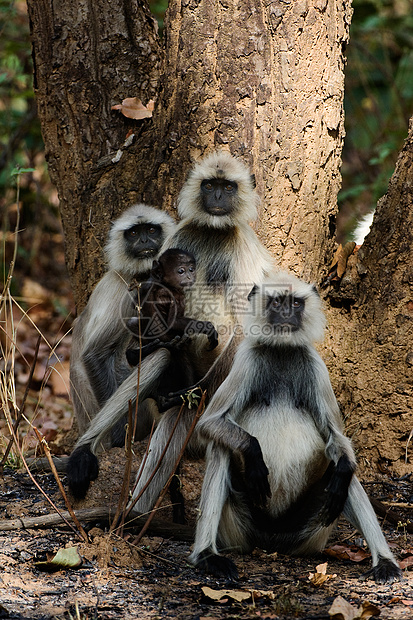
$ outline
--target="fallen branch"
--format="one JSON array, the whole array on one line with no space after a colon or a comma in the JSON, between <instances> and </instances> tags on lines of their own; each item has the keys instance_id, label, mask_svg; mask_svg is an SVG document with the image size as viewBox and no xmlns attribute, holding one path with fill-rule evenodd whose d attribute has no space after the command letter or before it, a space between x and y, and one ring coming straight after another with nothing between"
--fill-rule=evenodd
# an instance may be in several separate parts
<instances>
[{"instance_id":1,"label":"fallen branch","mask_svg":"<svg viewBox=\"0 0 413 620\"><path fill-rule=\"evenodd\" d=\"M31 471L40 472L51 472L52 469L48 460L46 457L27 457L26 461ZM54 465L56 469L59 473L65 473L69 457L70 456L57 456L55 455L52 457Z\"/></svg>"},{"instance_id":2,"label":"fallen branch","mask_svg":"<svg viewBox=\"0 0 413 620\"><path fill-rule=\"evenodd\" d=\"M386 521L401 527L410 533L413 533L413 523L406 521L406 518L402 516L396 512L390 509L378 500L369 496L370 501L376 514L381 517Z\"/></svg>"},{"instance_id":3,"label":"fallen branch","mask_svg":"<svg viewBox=\"0 0 413 620\"><path fill-rule=\"evenodd\" d=\"M66 522L72 522L72 517L68 511L62 511L61 516L58 514L51 514L34 517L23 517L14 519L0 520L0 531L11 531L23 529L46 529L53 526L61 525ZM172 538L187 542L192 542L194 537L194 529L189 526L177 524L156 518L154 518L150 524L149 531L151 534L168 538ZM109 506L107 507L99 507L76 510L75 514L78 520L86 522L91 522L101 520L111 520L117 509ZM138 516L134 515L134 519L128 523L133 524L133 529L141 530L147 519L147 515ZM125 527L129 527L127 522Z\"/></svg>"}]
</instances>

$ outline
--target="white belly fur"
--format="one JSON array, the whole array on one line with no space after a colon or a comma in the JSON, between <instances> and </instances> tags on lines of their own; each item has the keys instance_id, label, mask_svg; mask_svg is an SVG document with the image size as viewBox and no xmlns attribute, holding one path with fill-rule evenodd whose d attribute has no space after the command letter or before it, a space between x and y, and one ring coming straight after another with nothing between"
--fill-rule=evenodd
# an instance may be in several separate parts
<instances>
[{"instance_id":1,"label":"white belly fur","mask_svg":"<svg viewBox=\"0 0 413 620\"><path fill-rule=\"evenodd\" d=\"M269 476L272 494L269 504L271 515L276 516L293 502L307 486L308 480L312 480L315 472L326 462L325 453L325 445L309 414L302 412L288 404L257 410L248 410L238 423L259 441L262 451L264 460L269 470Z\"/></svg>"}]
</instances>

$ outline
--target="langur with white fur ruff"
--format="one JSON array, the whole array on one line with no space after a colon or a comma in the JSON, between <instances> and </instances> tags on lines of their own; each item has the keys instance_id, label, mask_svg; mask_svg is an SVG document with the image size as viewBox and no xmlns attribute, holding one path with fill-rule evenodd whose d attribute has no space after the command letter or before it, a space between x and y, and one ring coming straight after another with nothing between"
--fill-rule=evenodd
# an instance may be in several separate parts
<instances>
[{"instance_id":1,"label":"langur with white fur ruff","mask_svg":"<svg viewBox=\"0 0 413 620\"><path fill-rule=\"evenodd\" d=\"M246 337L237 350L231 371L211 400L198 425L198 432L208 443L206 472L203 485L194 546L190 558L193 564L215 575L236 578L237 570L232 560L219 554L219 549L250 552L255 546L288 554L309 554L323 550L341 512L363 535L372 553L373 567L369 572L378 583L388 583L401 578L401 572L386 542L366 493L354 473L356 462L350 440L344 434L339 408L332 389L327 368L312 343L322 338L324 322L319 296L313 287L289 274L278 272L254 289L250 295L251 310L244 323Z\"/></svg>"},{"instance_id":2,"label":"langur with white fur ruff","mask_svg":"<svg viewBox=\"0 0 413 620\"><path fill-rule=\"evenodd\" d=\"M136 204L129 208L113 222L105 249L108 269L93 291L85 308L76 320L73 331L70 370L71 395L80 436L84 434L91 421L123 382L128 378L132 371L126 359L126 350L133 336L128 329L126 323L129 318L136 315L133 299L128 289L133 278L139 281L146 280L163 243L175 231L175 223L167 213L144 204ZM73 488L76 488L76 481L86 468L75 454L69 463L68 476L73 478ZM112 433L107 435L108 445L124 445L124 423L111 426ZM149 432L151 424L142 410L141 426L137 433L143 437Z\"/></svg>"}]
</instances>

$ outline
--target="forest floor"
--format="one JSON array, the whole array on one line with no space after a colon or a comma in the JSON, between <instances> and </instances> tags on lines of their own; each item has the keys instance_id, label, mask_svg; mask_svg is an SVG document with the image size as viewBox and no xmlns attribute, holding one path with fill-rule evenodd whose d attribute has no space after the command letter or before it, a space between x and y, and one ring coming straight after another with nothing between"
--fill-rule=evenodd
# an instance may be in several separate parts
<instances>
[{"instance_id":1,"label":"forest floor","mask_svg":"<svg viewBox=\"0 0 413 620\"><path fill-rule=\"evenodd\" d=\"M309 558L291 558L258 550L247 556L230 555L237 564L240 575L238 583L227 583L202 574L188 563L190 543L172 539L167 535L146 536L137 544L134 533L109 534L102 523L89 524L89 543L82 542L72 531L61 525L40 528L33 524L25 529L4 531L4 523L17 518L38 517L55 512L21 465L21 459L14 446L7 462L15 468L6 467L0 479L0 566L0 618L44 620L176 619L281 619L300 618L308 620L368 618L374 616L389 620L413 618L413 539L406 531L406 523L412 522L413 474L398 476L390 471L363 473L366 491L399 515L392 523L384 519L383 530L404 571L404 581L390 585L377 585L371 580L361 581L360 577L371 567L371 560L360 536L342 520L325 553ZM61 234L54 234L47 240L49 255L40 252L29 273L17 272L20 295L25 298L29 317L15 305L3 310L9 316L0 337L4 360L2 369L2 411L10 410L12 418L21 405L33 362L38 330L44 335L25 404L25 414L30 422L22 421L17 434L25 456L33 455L39 446L32 424L45 436L54 454L68 453L75 439L68 390L70 335L65 335L72 322L61 317L75 313L64 268ZM74 504L75 508L116 506L125 464L124 451L115 448L102 456L100 477L93 484L86 500ZM194 525L202 475L202 464L185 462L181 475L189 525ZM81 564L73 568L41 564L49 555L70 547L77 547ZM61 510L65 508L53 474L33 473L36 481ZM5 447L10 433L6 420L0 417L0 442ZM170 518L170 507L161 510L164 519ZM333 602L338 607L337 616L332 608ZM142 448L137 446L135 452L142 455ZM132 475L138 466L135 458Z\"/></svg>"},{"instance_id":2,"label":"forest floor","mask_svg":"<svg viewBox=\"0 0 413 620\"><path fill-rule=\"evenodd\" d=\"M383 529L394 553L404 569L404 581L389 585L380 585L359 578L371 567L371 558L359 535L342 520L326 551L317 557L293 558L257 550L248 555L229 554L239 567L240 579L234 584L202 574L188 563L189 543L158 535L145 537L136 545L134 533L126 532L123 537L109 532L103 523L88 524L90 543L83 542L71 531L61 525L45 528L32 527L13 531L1 531L4 521L0 522L1 549L0 600L0 618L51 620L87 620L176 618L181 619L281 619L301 618L309 620L369 618L374 615L386 620L400 620L413 618L413 556L413 540L402 525L411 515L411 479L393 480L388 478L366 484L368 492L396 510L400 516L400 523L394 527L384 522ZM1 483L0 520L7 520L39 516L54 512L25 471L6 469ZM86 499L74 507L116 506L125 460L122 449L108 451L101 463L101 473ZM196 512L196 497L202 474L198 463L186 462L181 476L189 521L193 523ZM82 563L74 568L48 565L46 561L60 550L76 547ZM65 507L53 475L35 473L36 480L60 509ZM342 615L333 615L333 602L341 611ZM170 510L166 507L163 511L168 519ZM393 506L396 494L399 501Z\"/></svg>"}]
</instances>

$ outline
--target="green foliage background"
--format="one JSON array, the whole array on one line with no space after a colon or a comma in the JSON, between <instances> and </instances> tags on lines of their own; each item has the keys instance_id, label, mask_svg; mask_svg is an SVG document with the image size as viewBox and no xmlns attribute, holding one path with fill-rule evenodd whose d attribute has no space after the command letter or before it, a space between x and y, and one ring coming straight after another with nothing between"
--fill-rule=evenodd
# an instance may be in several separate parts
<instances>
[{"instance_id":1,"label":"green foliage background","mask_svg":"<svg viewBox=\"0 0 413 620\"><path fill-rule=\"evenodd\" d=\"M384 194L400 148L407 133L408 118L413 114L413 0L353 0L354 12L347 55L345 106L347 135L343 155L343 186L339 195L340 215L338 219L338 238L343 241L359 216L374 208L378 198ZM15 198L13 170L17 167L35 168L36 173L28 173L22 177L21 198L25 203L26 218L33 219L47 204L55 214L57 201L47 177L43 146L32 87L32 69L29 30L25 1L21 0L0 0L0 206L4 214ZM150 0L149 4L162 30L164 13L167 5L167 0Z\"/></svg>"},{"instance_id":2,"label":"green foliage background","mask_svg":"<svg viewBox=\"0 0 413 620\"><path fill-rule=\"evenodd\" d=\"M340 214L338 222L339 240L344 240L360 216L374 209L378 199L386 193L388 181L394 169L398 153L407 135L408 122L413 113L413 0L353 0L354 13L350 30L350 43L347 49L347 60L345 94L346 134L342 169L343 183L339 198Z\"/></svg>"}]
</instances>

